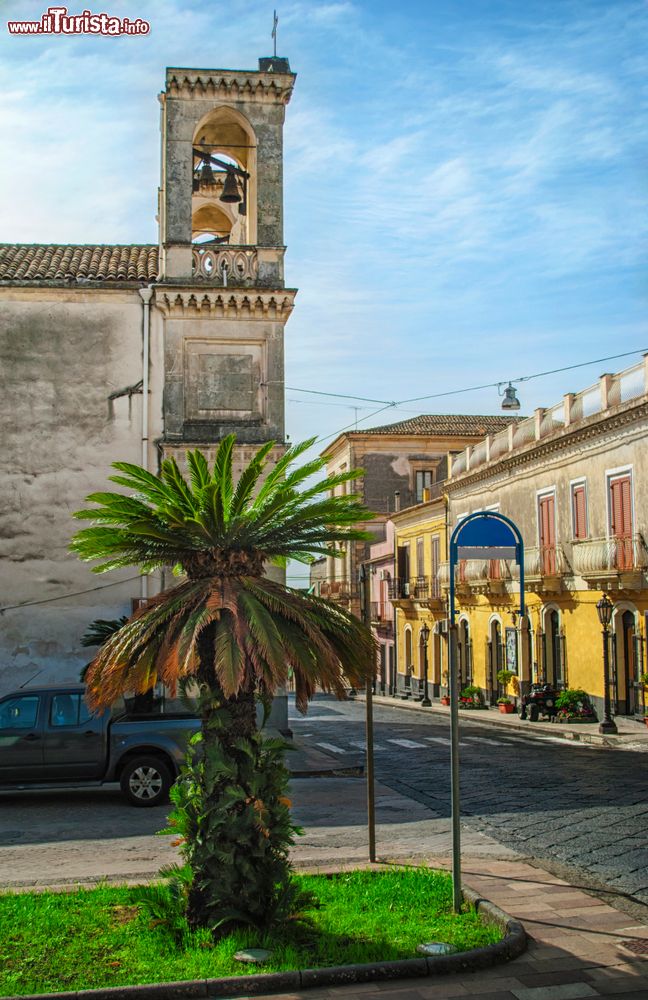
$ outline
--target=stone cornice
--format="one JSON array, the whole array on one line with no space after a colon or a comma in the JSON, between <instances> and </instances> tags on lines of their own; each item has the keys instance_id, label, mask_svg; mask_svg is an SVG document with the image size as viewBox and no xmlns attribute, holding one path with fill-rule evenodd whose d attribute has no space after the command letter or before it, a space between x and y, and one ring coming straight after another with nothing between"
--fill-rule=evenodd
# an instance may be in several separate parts
<instances>
[{"instance_id":1,"label":"stone cornice","mask_svg":"<svg viewBox=\"0 0 648 1000\"><path fill-rule=\"evenodd\" d=\"M216 99L239 102L269 103L287 105L291 97L296 74L270 73L231 70L167 68L166 81L166 96L197 100Z\"/></svg>"},{"instance_id":2,"label":"stone cornice","mask_svg":"<svg viewBox=\"0 0 648 1000\"><path fill-rule=\"evenodd\" d=\"M293 308L296 290L292 289L283 289L276 291L234 290L225 289L212 291L158 286L155 291L154 303L166 317L196 319L203 318L269 320L284 322L289 318Z\"/></svg>"},{"instance_id":3,"label":"stone cornice","mask_svg":"<svg viewBox=\"0 0 648 1000\"><path fill-rule=\"evenodd\" d=\"M499 459L481 466L473 472L466 472L446 482L446 490L449 495L459 493L462 489L484 481L498 478L517 468L537 463L560 452L568 453L579 449L585 443L590 443L598 439L604 440L607 435L614 438L619 430L648 417L648 399L644 396L640 401L634 400L603 415L598 414L586 421L566 428L547 438L532 442L528 446L504 455Z\"/></svg>"}]
</instances>

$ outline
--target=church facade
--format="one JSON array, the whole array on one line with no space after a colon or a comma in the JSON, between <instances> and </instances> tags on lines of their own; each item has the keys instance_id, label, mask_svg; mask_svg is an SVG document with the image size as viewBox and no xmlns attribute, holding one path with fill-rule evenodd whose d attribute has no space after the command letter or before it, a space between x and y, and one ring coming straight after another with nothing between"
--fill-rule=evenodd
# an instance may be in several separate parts
<instances>
[{"instance_id":1,"label":"church facade","mask_svg":"<svg viewBox=\"0 0 648 1000\"><path fill-rule=\"evenodd\" d=\"M93 619L118 617L165 585L164 573L147 579L125 571L96 576L67 551L76 524L71 516L90 492L107 488L112 461L131 461L156 472L163 457L174 456L183 467L188 449L198 447L212 458L220 438L233 431L238 436L235 462L241 468L263 441L276 440L275 459L284 449L283 340L296 292L285 287L283 229L283 121L295 80L286 59L261 59L255 72L168 68L161 101L161 165L158 245L76 246L0 244L0 363L3 373L0 413L3 430L0 483L0 694L36 677L43 683L76 679L88 655L79 638Z\"/></svg>"}]
</instances>

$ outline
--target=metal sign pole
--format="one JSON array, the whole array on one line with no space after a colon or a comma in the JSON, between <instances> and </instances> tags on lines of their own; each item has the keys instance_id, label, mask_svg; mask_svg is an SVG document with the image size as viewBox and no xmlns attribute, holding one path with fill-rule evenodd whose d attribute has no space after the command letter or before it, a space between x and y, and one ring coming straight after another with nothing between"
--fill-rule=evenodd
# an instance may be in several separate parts
<instances>
[{"instance_id":1,"label":"metal sign pole","mask_svg":"<svg viewBox=\"0 0 648 1000\"><path fill-rule=\"evenodd\" d=\"M461 875L460 787L459 780L459 698L457 668L457 631L455 621L455 568L459 559L509 558L513 555L520 567L520 615L524 615L524 550L522 537L518 528L510 519L498 513L482 511L467 515L455 527L450 538L449 553L449 671L451 720L451 802L453 905L455 912L460 912L462 902Z\"/></svg>"},{"instance_id":2,"label":"metal sign pole","mask_svg":"<svg viewBox=\"0 0 648 1000\"><path fill-rule=\"evenodd\" d=\"M453 908L456 913L460 913L462 903L461 872L460 790L459 779L459 717L458 710L459 700L457 670L457 652L455 614L455 592L454 569L456 562L456 544L450 543L450 599L449 603L450 617L448 635L450 705L451 725L451 819L452 841Z\"/></svg>"},{"instance_id":3,"label":"metal sign pole","mask_svg":"<svg viewBox=\"0 0 648 1000\"><path fill-rule=\"evenodd\" d=\"M460 913L462 902L460 804L459 765L459 714L458 710L459 700L457 669L457 628L453 620L449 628L449 661L451 724L451 804L452 850L453 901L453 908L456 913Z\"/></svg>"},{"instance_id":4,"label":"metal sign pole","mask_svg":"<svg viewBox=\"0 0 648 1000\"><path fill-rule=\"evenodd\" d=\"M368 835L369 860L372 864L376 861L375 800L374 751L373 726L373 686L375 674L375 662L370 676L369 674L366 681L366 767L367 801ZM363 562L360 567L361 613L363 622L369 627L370 617L370 573Z\"/></svg>"}]
</instances>

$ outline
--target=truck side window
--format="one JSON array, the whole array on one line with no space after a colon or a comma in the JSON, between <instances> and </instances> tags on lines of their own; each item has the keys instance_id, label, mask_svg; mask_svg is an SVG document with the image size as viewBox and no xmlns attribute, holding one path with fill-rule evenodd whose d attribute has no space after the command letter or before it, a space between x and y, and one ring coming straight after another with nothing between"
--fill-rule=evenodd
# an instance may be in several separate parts
<instances>
[{"instance_id":1,"label":"truck side window","mask_svg":"<svg viewBox=\"0 0 648 1000\"><path fill-rule=\"evenodd\" d=\"M35 727L38 711L38 697L32 696L23 696L8 700L0 705L0 729L29 729Z\"/></svg>"},{"instance_id":2,"label":"truck side window","mask_svg":"<svg viewBox=\"0 0 648 1000\"><path fill-rule=\"evenodd\" d=\"M54 727L65 726L77 726L79 723L79 710L80 696L77 694L61 694L55 695L52 699L50 713L50 726Z\"/></svg>"}]
</instances>

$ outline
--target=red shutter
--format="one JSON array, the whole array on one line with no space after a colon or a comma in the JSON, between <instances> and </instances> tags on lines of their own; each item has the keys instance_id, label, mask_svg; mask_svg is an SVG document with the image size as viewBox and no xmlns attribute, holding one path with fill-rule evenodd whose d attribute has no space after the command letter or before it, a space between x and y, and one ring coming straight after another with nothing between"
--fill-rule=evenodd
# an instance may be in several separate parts
<instances>
[{"instance_id":1,"label":"red shutter","mask_svg":"<svg viewBox=\"0 0 648 1000\"><path fill-rule=\"evenodd\" d=\"M542 573L547 576L555 574L556 559L555 554L555 520L554 495L549 495L540 498L539 505L540 545L540 558Z\"/></svg>"},{"instance_id":2,"label":"red shutter","mask_svg":"<svg viewBox=\"0 0 648 1000\"><path fill-rule=\"evenodd\" d=\"M586 506L586 494L584 485L574 486L572 494L573 518L573 531L575 539L583 539L587 537Z\"/></svg>"},{"instance_id":3,"label":"red shutter","mask_svg":"<svg viewBox=\"0 0 648 1000\"><path fill-rule=\"evenodd\" d=\"M611 499L610 505L611 513L611 533L616 540L616 568L622 570L632 568L633 562L632 539L632 507L631 480L629 475L612 480L610 485Z\"/></svg>"}]
</instances>

